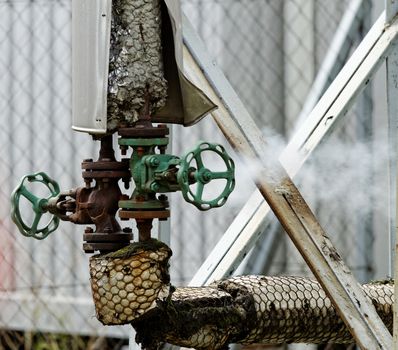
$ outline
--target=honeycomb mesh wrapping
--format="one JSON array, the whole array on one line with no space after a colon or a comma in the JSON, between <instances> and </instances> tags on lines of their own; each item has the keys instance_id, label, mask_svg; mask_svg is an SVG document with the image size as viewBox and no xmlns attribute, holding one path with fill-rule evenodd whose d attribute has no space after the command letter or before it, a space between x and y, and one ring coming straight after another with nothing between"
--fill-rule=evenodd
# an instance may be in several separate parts
<instances>
[{"instance_id":1,"label":"honeycomb mesh wrapping","mask_svg":"<svg viewBox=\"0 0 398 350\"><path fill-rule=\"evenodd\" d=\"M158 300L162 300L168 297L170 293L170 288L168 272L168 262L171 252L167 247L161 247L158 249L136 249L133 254L122 257L116 257L96 255L90 258L90 272L92 293L96 310L97 317L104 325L119 325L129 323L129 322L155 307Z\"/></svg>"},{"instance_id":2,"label":"honeycomb mesh wrapping","mask_svg":"<svg viewBox=\"0 0 398 350\"><path fill-rule=\"evenodd\" d=\"M353 338L318 282L313 279L300 277L241 276L215 282L207 287L182 287L174 289L170 284L168 269L168 262L172 251L162 243L153 240L145 245L141 243L133 244L115 255L97 255L90 259L91 286L98 319L105 325L118 325L130 323L136 328L138 340L146 347L164 341L181 346L195 348L220 348L229 343L253 344L258 343L270 344L291 343L353 343ZM392 331L393 315L393 282L388 281L365 284L362 289L370 299L388 329Z\"/></svg>"},{"instance_id":3,"label":"honeycomb mesh wrapping","mask_svg":"<svg viewBox=\"0 0 398 350\"><path fill-rule=\"evenodd\" d=\"M300 277L275 277L253 276L240 276L220 283L219 286L228 289L229 284L235 284L245 287L253 297L257 316L257 324L244 339L239 340L242 344L263 343L276 344L285 342L304 343L352 343L353 339L345 325L338 315L330 300L316 280ZM363 285L363 290L372 301L378 313L390 331L392 330L393 318L392 308L393 304L393 283L376 283Z\"/></svg>"}]
</instances>

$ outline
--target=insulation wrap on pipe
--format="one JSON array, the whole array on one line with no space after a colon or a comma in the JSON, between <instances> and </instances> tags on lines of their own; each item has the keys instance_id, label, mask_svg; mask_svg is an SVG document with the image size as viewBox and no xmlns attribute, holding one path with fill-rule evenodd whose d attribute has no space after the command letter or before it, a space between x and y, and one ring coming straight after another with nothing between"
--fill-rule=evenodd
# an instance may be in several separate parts
<instances>
[{"instance_id":1,"label":"insulation wrap on pipe","mask_svg":"<svg viewBox=\"0 0 398 350\"><path fill-rule=\"evenodd\" d=\"M119 252L93 256L90 260L91 285L98 319L106 325L131 323L137 333L137 340L145 348L158 348L160 343L166 342L180 346L201 349L220 349L231 343L250 344L312 343L316 344L331 343L353 343L353 338L318 282L312 278L292 277L242 276L215 282L207 287L186 287L172 288L168 272L168 261L172 251L164 244L155 240L147 242L135 243ZM393 281L364 284L363 289L372 302L386 326L391 332L393 320Z\"/></svg>"},{"instance_id":2,"label":"insulation wrap on pipe","mask_svg":"<svg viewBox=\"0 0 398 350\"><path fill-rule=\"evenodd\" d=\"M138 119L138 115L145 105L147 95L149 99L150 112L154 112L164 106L167 98L167 83L164 75L161 32L162 27L161 0L113 0L112 9L111 44L108 87L108 129L115 129L121 122L132 123Z\"/></svg>"},{"instance_id":3,"label":"insulation wrap on pipe","mask_svg":"<svg viewBox=\"0 0 398 350\"><path fill-rule=\"evenodd\" d=\"M217 107L202 91L188 80L184 72L182 53L183 48L180 0L112 0L112 12L108 83L107 110L107 130L113 132L119 127L132 126L140 114L147 113L147 108L153 122L182 124L187 127L194 124Z\"/></svg>"}]
</instances>

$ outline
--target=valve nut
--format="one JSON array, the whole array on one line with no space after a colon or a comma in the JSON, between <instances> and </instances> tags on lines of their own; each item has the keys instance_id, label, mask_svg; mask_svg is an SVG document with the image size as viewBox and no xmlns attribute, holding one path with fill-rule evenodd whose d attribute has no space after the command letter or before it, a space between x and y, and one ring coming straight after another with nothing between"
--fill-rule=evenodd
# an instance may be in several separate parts
<instances>
[{"instance_id":1,"label":"valve nut","mask_svg":"<svg viewBox=\"0 0 398 350\"><path fill-rule=\"evenodd\" d=\"M154 157L149 157L151 158L148 158L146 162L148 166L155 167L159 166L160 162L158 158Z\"/></svg>"}]
</instances>

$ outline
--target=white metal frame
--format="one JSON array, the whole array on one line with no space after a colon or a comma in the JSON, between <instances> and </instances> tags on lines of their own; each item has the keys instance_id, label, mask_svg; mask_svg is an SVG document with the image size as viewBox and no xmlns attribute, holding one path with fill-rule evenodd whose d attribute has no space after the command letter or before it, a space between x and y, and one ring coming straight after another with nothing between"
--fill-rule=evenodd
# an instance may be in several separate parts
<instances>
[{"instance_id":1,"label":"white metal frame","mask_svg":"<svg viewBox=\"0 0 398 350\"><path fill-rule=\"evenodd\" d=\"M354 100L386 58L397 36L398 26L396 20L385 26L385 13L379 19L322 98L280 158L289 173L294 175L323 138L332 131L337 121L348 111ZM305 242L300 240L302 236L295 242L298 247L344 319L353 331L353 335L362 349L391 349L392 340L389 333L377 316L371 316L361 308L366 307L372 312L372 306L367 298L360 294L358 290L345 290L344 285L357 285L351 274L347 274L345 265L333 266L326 256L310 256L306 250L318 250L317 243L322 241L316 234L320 227L311 227L315 222L305 223L302 215L301 220L310 240ZM190 77L213 98L221 105L220 110L212 114L229 139L237 147L237 141L247 144L238 147L242 151L257 155L261 159L258 151L264 144L254 128L249 115L221 73L204 53L204 48L185 19L185 42L193 57L189 57L189 52L185 53L188 60L191 59L189 67ZM247 235L243 249L255 240L253 236L259 233L257 229L263 222L265 215L254 216L263 204L256 193L242 211L250 215L250 220L245 220L244 214L240 215L242 232L227 232L224 242L227 241L228 249L222 249L219 243L197 274L191 284L196 284L200 279L203 285L216 276L215 271L224 263L224 276L237 263L240 253L235 249L243 231L253 224ZM319 264L326 264L324 272L328 274L328 278L335 276L334 283L328 285L319 270ZM280 176L278 164L271 162L274 169L264 168L276 173L276 180ZM362 300L359 310L355 305L355 300L360 296ZM333 295L340 286L343 295ZM289 200L290 193L286 193L285 200L294 206ZM356 315L350 314L345 317L343 313L356 311ZM225 257L234 251L227 264ZM268 194L268 200L273 201L272 194ZM263 214L270 211L265 205ZM263 195L268 191L263 186L262 191ZM212 257L222 262L210 261ZM276 206L283 207L283 203L279 202ZM262 180L257 180L260 188ZM298 238L292 234L291 239ZM282 188L282 193L287 188Z\"/></svg>"},{"instance_id":2,"label":"white metal frame","mask_svg":"<svg viewBox=\"0 0 398 350\"><path fill-rule=\"evenodd\" d=\"M394 40L385 41L385 37L391 37L390 33L385 33L383 39L380 39L384 31L384 13L377 21L315 107L306 120L294 135L279 158L280 161L290 176L294 177L308 158L321 142L334 128L337 123L350 107L368 80L383 62L381 54L385 55L390 43ZM261 196L259 192L255 191L208 258L195 275L190 284L195 285L209 284L213 280L230 276L226 271L231 270L231 266L237 266L243 257L250 249L257 240L253 238L262 230L264 220L270 209ZM380 44L376 47L377 42L382 42L383 47L379 48ZM358 70L361 76L355 75ZM184 34L189 34L187 29ZM234 245L238 248L230 248Z\"/></svg>"},{"instance_id":3,"label":"white metal frame","mask_svg":"<svg viewBox=\"0 0 398 350\"><path fill-rule=\"evenodd\" d=\"M309 116L306 121L295 134L281 155L279 159L290 176L295 176L307 159L319 144L323 137L328 135L338 120L343 116L366 83L367 78L371 76L383 60L374 60L368 67L368 74L357 79L353 79L354 74L364 64L368 64L365 60L368 55L374 56L372 49L379 40L384 28L384 16L381 16L364 40L355 52ZM218 244L192 280L191 285L200 285L208 283L215 279L229 276L225 271L230 270L231 263L239 264L240 261L235 261L236 254L230 254L230 248L238 238L236 244L242 251L242 257L251 248L250 239L259 232L250 228L251 234L247 232L249 229L248 225L259 230L264 226L265 215L270 212L269 208L262 198L259 192L255 191L251 197ZM338 113L333 113L334 117L329 119L327 115L330 110L338 111ZM354 97L347 100L346 96L350 93L350 89ZM248 233L249 238L244 238L244 233ZM379 51L386 52L385 47ZM257 214L261 210L264 215Z\"/></svg>"}]
</instances>

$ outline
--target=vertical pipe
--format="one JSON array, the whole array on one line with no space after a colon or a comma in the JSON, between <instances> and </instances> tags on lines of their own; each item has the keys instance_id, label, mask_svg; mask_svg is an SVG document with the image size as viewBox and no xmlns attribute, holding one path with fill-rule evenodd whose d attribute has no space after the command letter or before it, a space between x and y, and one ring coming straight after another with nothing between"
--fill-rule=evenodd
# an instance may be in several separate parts
<instances>
[{"instance_id":1,"label":"vertical pipe","mask_svg":"<svg viewBox=\"0 0 398 350\"><path fill-rule=\"evenodd\" d=\"M395 265L396 225L396 206L397 202L396 191L396 177L397 167L396 152L397 148L396 131L397 120L396 119L398 108L396 104L396 95L398 88L394 85L396 76L398 69L396 66L398 63L397 45L393 45L389 55L386 60L387 76L387 106L389 122L389 148L390 154L389 161L389 194L390 198L389 205L389 238L390 246L389 253L390 257L389 270L389 276L394 277L393 269ZM385 12L386 16L385 21L387 25L395 16L398 12L398 0L385 0Z\"/></svg>"},{"instance_id":2,"label":"vertical pipe","mask_svg":"<svg viewBox=\"0 0 398 350\"><path fill-rule=\"evenodd\" d=\"M373 221L373 209L371 206L373 202L373 194L371 190L367 195L367 203L362 203L357 210L357 223L356 227L357 239L357 263L359 267L357 277L360 283L368 282L372 278L373 266L374 262L373 255L374 232ZM372 145L373 137L373 113L372 90L371 81L367 86L360 97L356 112L357 116L356 125L356 133L358 141L364 143L366 148L370 155L369 159L373 159L373 149ZM370 28L371 24L370 10L371 6L371 1L364 1L363 17L361 20L362 24L360 27L359 39L362 40ZM365 179L361 185L360 191L367 191L371 186L374 180L372 162L364 166L362 175Z\"/></svg>"},{"instance_id":3,"label":"vertical pipe","mask_svg":"<svg viewBox=\"0 0 398 350\"><path fill-rule=\"evenodd\" d=\"M397 107L394 101L395 97L393 93L398 91L394 86L394 74L398 74L396 67L394 67L395 60L398 59L396 51L398 49L394 48L390 54L386 61L387 69L387 105L389 121L389 150L390 154L389 159L389 231L389 276L394 278L394 270L393 272L395 258L396 232L396 182L397 160L395 156L395 153L397 149L396 130L396 122L395 118L397 111Z\"/></svg>"},{"instance_id":4,"label":"vertical pipe","mask_svg":"<svg viewBox=\"0 0 398 350\"><path fill-rule=\"evenodd\" d=\"M389 180L390 186L389 193L390 199L389 212L390 256L390 264L389 268L390 276L393 277L398 275L398 262L396 258L397 226L397 193L397 137L397 123L398 107L397 103L398 89L398 46L394 44L386 63L387 69L387 105L389 120L389 141L390 157ZM394 349L398 350L398 312L397 308L398 302L398 285L395 283L394 332ZM393 270L395 265L395 275Z\"/></svg>"},{"instance_id":5,"label":"vertical pipe","mask_svg":"<svg viewBox=\"0 0 398 350\"><path fill-rule=\"evenodd\" d=\"M389 126L388 134L389 138L390 165L389 170L389 213L390 257L390 265L389 269L390 276L394 278L393 267L395 267L395 276L398 276L398 261L396 253L397 249L396 245L398 232L397 229L397 213L398 209L397 202L397 167L398 145L397 138L398 116L398 47L397 43L394 43L391 48L390 53L386 60L387 78L387 106ZM398 286L395 282L394 291L394 306L393 343L393 349L398 350ZM385 0L386 25L395 17L398 12L398 1L394 0Z\"/></svg>"},{"instance_id":6,"label":"vertical pipe","mask_svg":"<svg viewBox=\"0 0 398 350\"><path fill-rule=\"evenodd\" d=\"M373 201L372 184L374 180L372 162L362 167L363 173L361 174L364 178L359 190L367 192L367 203L360 203L356 213L357 221L356 227L357 259L358 270L357 277L360 283L368 282L372 278L374 261L373 257L374 229L373 224L374 222L372 205ZM366 149L369 154L369 159L373 159L372 130L372 125L373 119L372 112L373 108L372 97L372 88L369 84L360 97L359 104L357 108L357 140L365 145Z\"/></svg>"},{"instance_id":7,"label":"vertical pipe","mask_svg":"<svg viewBox=\"0 0 398 350\"><path fill-rule=\"evenodd\" d=\"M170 246L171 240L171 220L170 218L164 221L158 221L158 239L166 244ZM170 131L169 132L169 143L166 152L172 154L173 131L173 125L171 124L169 125L168 126ZM169 195L167 200L171 201L171 199ZM171 211L171 215L173 214Z\"/></svg>"}]
</instances>

